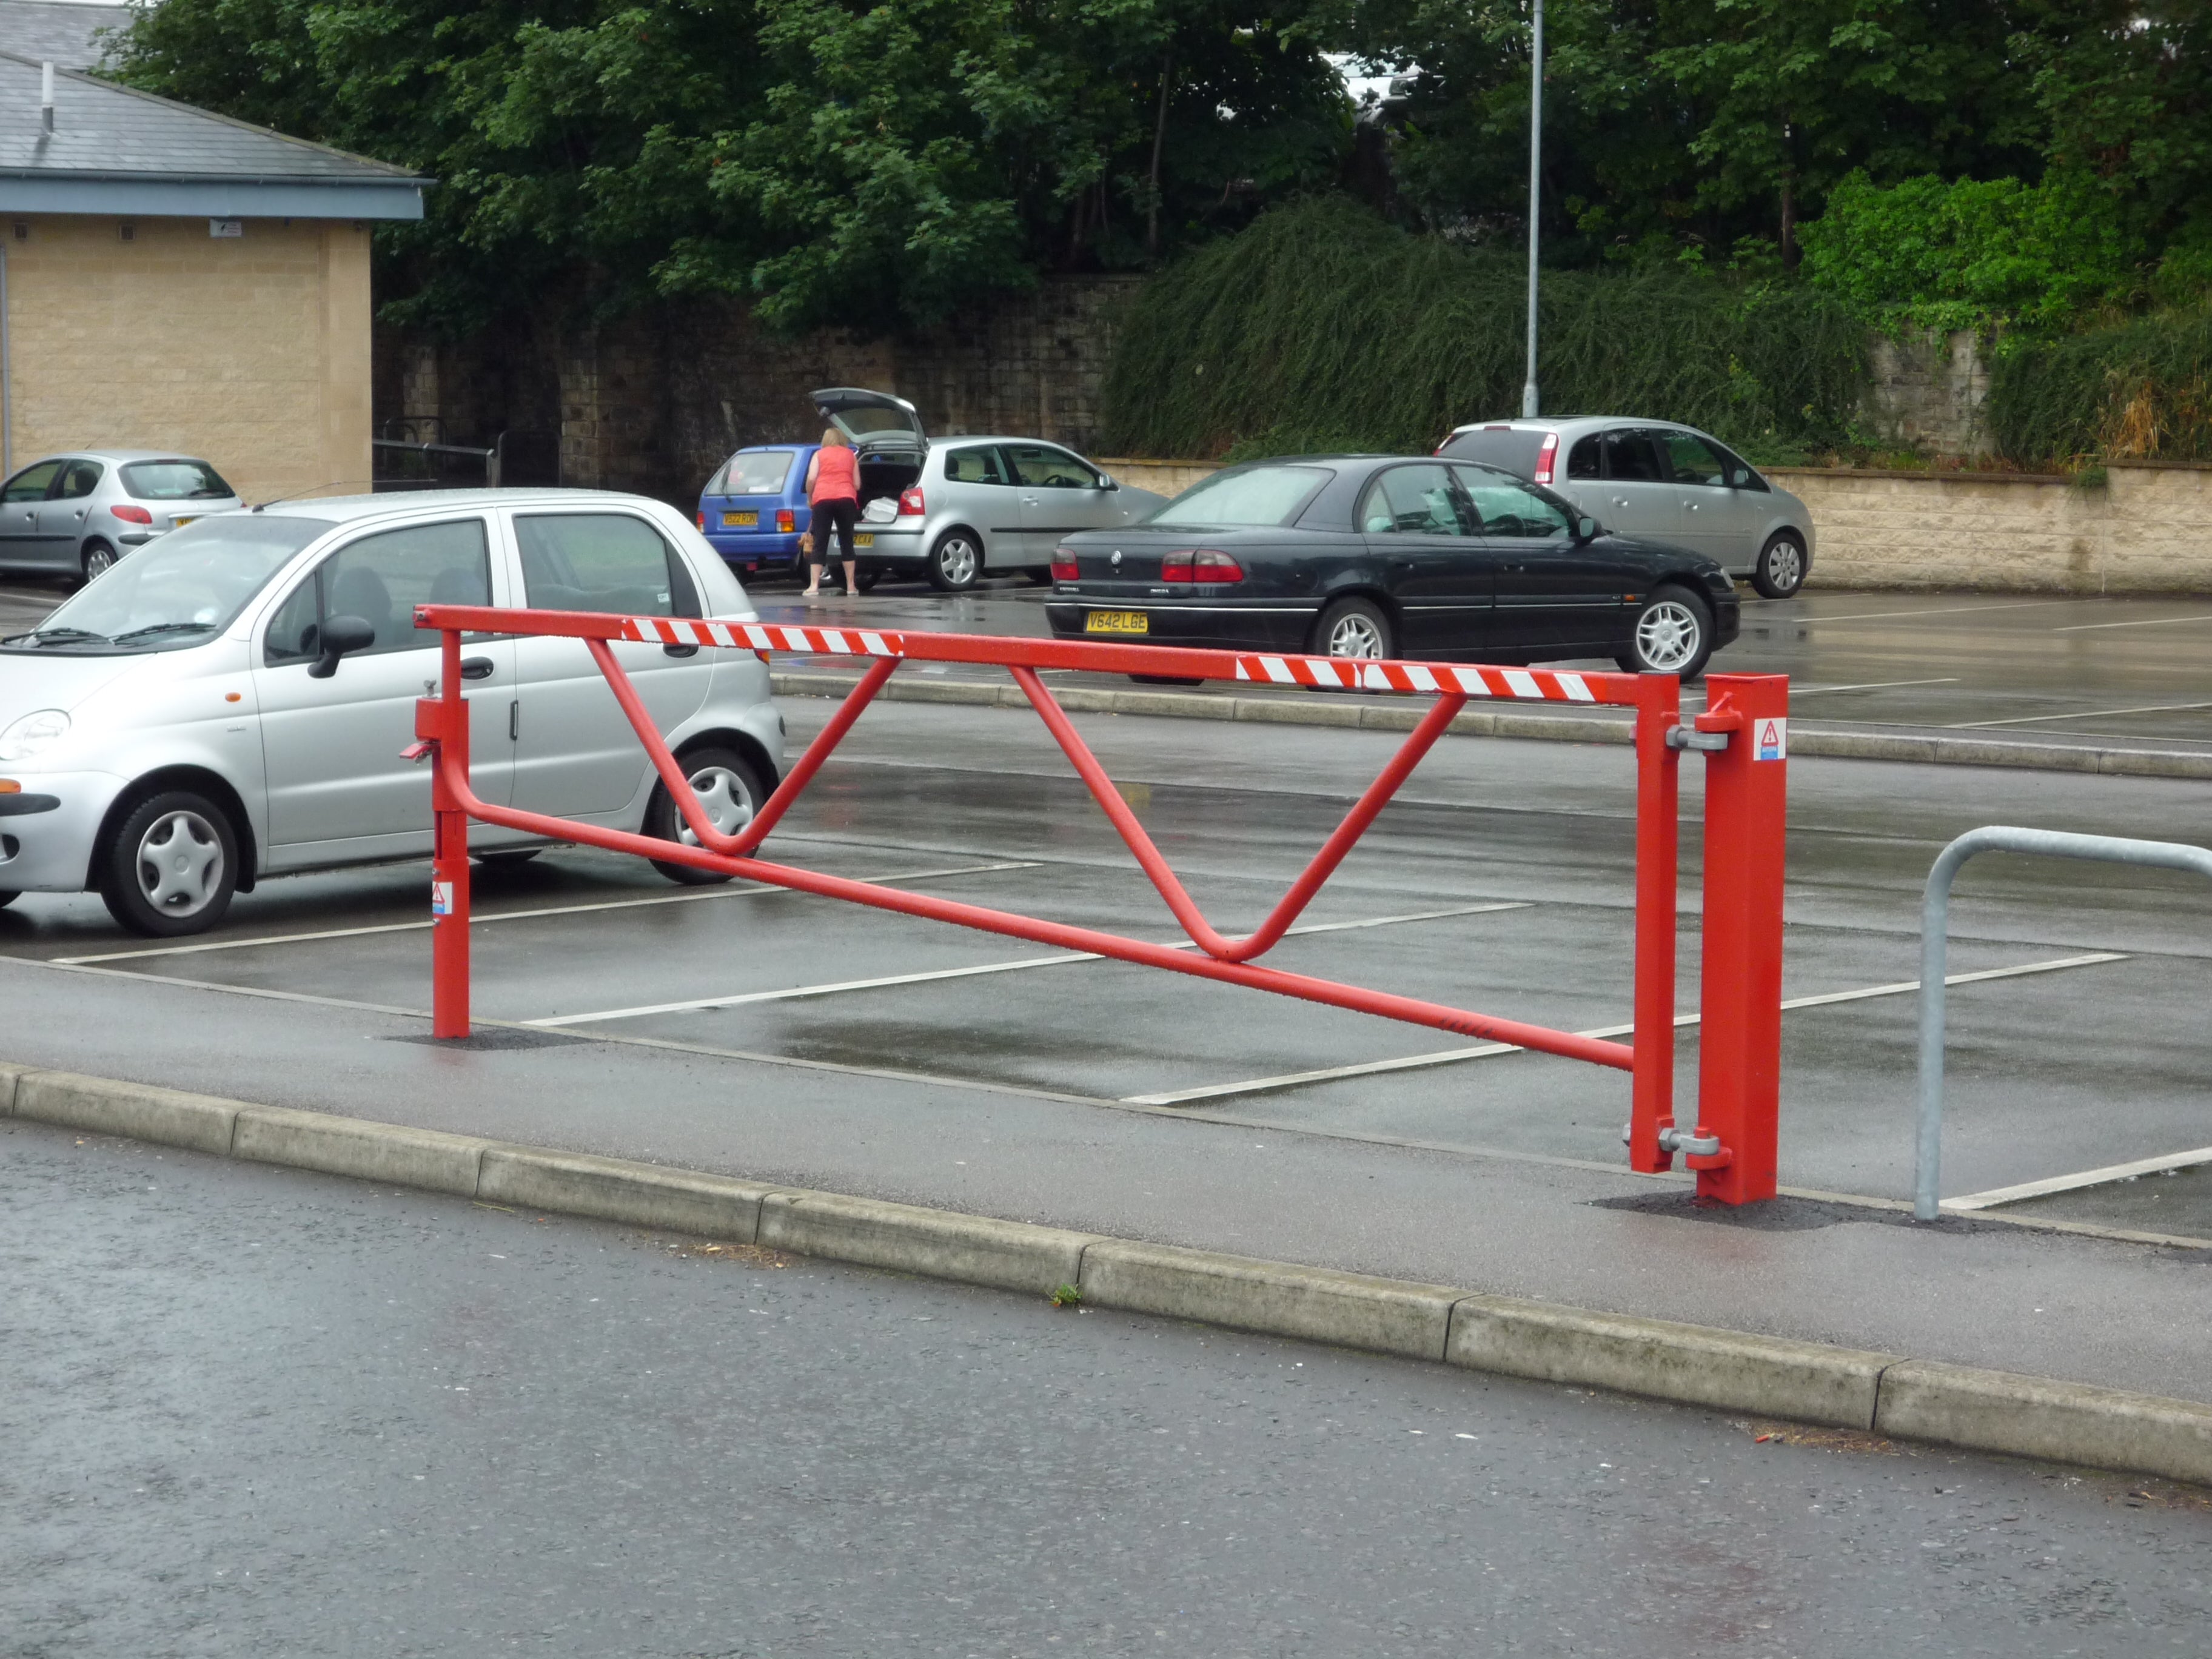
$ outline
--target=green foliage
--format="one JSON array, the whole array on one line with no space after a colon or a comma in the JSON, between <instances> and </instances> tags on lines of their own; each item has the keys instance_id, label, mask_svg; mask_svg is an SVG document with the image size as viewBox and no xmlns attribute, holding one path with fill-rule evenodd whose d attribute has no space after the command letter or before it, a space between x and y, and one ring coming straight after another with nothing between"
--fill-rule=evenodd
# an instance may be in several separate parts
<instances>
[{"instance_id":1,"label":"green foliage","mask_svg":"<svg viewBox=\"0 0 2212 1659\"><path fill-rule=\"evenodd\" d=\"M1952 0L1942 6L1895 0L1547 0L1546 240L1564 262L1647 261L1694 248L1716 264L1744 237L1764 237L1790 258L1790 226L1819 212L1826 187L1856 166L1885 181L1928 172L1980 173L2039 167L2033 87L2008 60L2007 37L2021 26L2018 0ZM1393 65L1419 64L1397 157L1406 203L1430 226L1477 236L1510 236L1522 222L1526 188L1528 73L1527 5L1503 0L1362 0L1355 27L1363 50Z\"/></svg>"},{"instance_id":2,"label":"green foliage","mask_svg":"<svg viewBox=\"0 0 2212 1659\"><path fill-rule=\"evenodd\" d=\"M1515 260L1401 231L1342 198L1323 198L1271 212L1235 239L1212 244L1152 280L1130 305L1106 385L1109 446L1122 453L1188 457L1343 450L1429 449L1455 423L1517 411L1524 374L1525 268ZM1832 300L1797 289L1735 287L1694 271L1658 267L1633 272L1546 272L1541 293L1540 376L1546 409L1680 419L1751 449L1832 442L1843 436L1864 379L1863 331Z\"/></svg>"},{"instance_id":3,"label":"green foliage","mask_svg":"<svg viewBox=\"0 0 2212 1659\"><path fill-rule=\"evenodd\" d=\"M1883 188L1856 172L1836 185L1823 218L1802 228L1806 275L1813 283L1840 296L1856 313L1878 325L1957 329L1996 325L2045 334L2063 330L2086 307L2126 299L2138 283L2143 244L2123 228L2112 195L2077 174L2053 171L2034 187L2011 179L1951 183L1931 175Z\"/></svg>"},{"instance_id":4,"label":"green foliage","mask_svg":"<svg viewBox=\"0 0 2212 1659\"><path fill-rule=\"evenodd\" d=\"M1038 270L1141 264L1153 216L1164 248L1240 224L1271 197L1330 175L1350 140L1349 106L1302 13L1241 0L166 0L137 11L113 67L131 84L424 172L438 179L423 225L381 229L386 313L459 332L551 304L606 313L671 295L708 291L759 295L766 319L793 330L823 321L873 329L936 319L990 292L1030 283ZM1151 158L1165 81L1165 134L1156 191Z\"/></svg>"},{"instance_id":5,"label":"green foliage","mask_svg":"<svg viewBox=\"0 0 2212 1659\"><path fill-rule=\"evenodd\" d=\"M1993 367L1985 416L2000 453L2022 465L2075 465L2089 458L2212 460L2212 307L2191 313L2157 314L2114 327L2075 334L2002 355Z\"/></svg>"}]
</instances>

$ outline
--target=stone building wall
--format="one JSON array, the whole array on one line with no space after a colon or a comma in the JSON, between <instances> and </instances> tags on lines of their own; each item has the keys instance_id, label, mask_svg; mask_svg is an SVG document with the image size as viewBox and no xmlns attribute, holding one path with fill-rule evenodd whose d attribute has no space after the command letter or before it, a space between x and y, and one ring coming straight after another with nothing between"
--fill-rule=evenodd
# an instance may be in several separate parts
<instances>
[{"instance_id":1,"label":"stone building wall","mask_svg":"<svg viewBox=\"0 0 2212 1659\"><path fill-rule=\"evenodd\" d=\"M7 448L18 465L58 450L124 447L164 449L206 458L250 500L365 484L370 475L370 234L353 222L246 219L238 237L211 237L208 218L14 214L6 222L9 365Z\"/></svg>"}]
</instances>

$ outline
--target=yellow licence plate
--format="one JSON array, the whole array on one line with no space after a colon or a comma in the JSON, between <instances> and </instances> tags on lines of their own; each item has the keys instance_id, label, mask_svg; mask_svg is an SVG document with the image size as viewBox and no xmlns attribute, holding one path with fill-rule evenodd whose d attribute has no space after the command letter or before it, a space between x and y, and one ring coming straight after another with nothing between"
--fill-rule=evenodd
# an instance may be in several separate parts
<instances>
[{"instance_id":1,"label":"yellow licence plate","mask_svg":"<svg viewBox=\"0 0 2212 1659\"><path fill-rule=\"evenodd\" d=\"M177 515L172 519L172 527L181 527L195 521L198 515Z\"/></svg>"},{"instance_id":2,"label":"yellow licence plate","mask_svg":"<svg viewBox=\"0 0 2212 1659\"><path fill-rule=\"evenodd\" d=\"M758 525L758 512L725 512L722 515L722 521L725 527L753 527Z\"/></svg>"},{"instance_id":3,"label":"yellow licence plate","mask_svg":"<svg viewBox=\"0 0 2212 1659\"><path fill-rule=\"evenodd\" d=\"M1087 613L1085 629L1086 633L1144 634L1148 633L1148 615L1143 612L1094 611Z\"/></svg>"},{"instance_id":4,"label":"yellow licence plate","mask_svg":"<svg viewBox=\"0 0 2212 1659\"><path fill-rule=\"evenodd\" d=\"M854 544L856 549L871 548L874 545L874 538L872 532L860 532L854 535Z\"/></svg>"}]
</instances>

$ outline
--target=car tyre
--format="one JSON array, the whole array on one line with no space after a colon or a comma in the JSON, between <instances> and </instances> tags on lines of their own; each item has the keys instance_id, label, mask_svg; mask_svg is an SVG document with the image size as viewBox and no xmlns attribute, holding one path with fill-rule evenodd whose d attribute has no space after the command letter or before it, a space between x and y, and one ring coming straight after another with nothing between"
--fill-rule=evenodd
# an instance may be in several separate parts
<instances>
[{"instance_id":1,"label":"car tyre","mask_svg":"<svg viewBox=\"0 0 2212 1659\"><path fill-rule=\"evenodd\" d=\"M489 870L506 870L518 868L536 859L546 849L540 846L479 853L473 855L478 864Z\"/></svg>"},{"instance_id":2,"label":"car tyre","mask_svg":"<svg viewBox=\"0 0 2212 1659\"><path fill-rule=\"evenodd\" d=\"M927 562L927 574L931 586L941 592L963 592L974 588L983 570L983 549L980 538L972 531L957 526L942 534L932 549Z\"/></svg>"},{"instance_id":3,"label":"car tyre","mask_svg":"<svg viewBox=\"0 0 2212 1659\"><path fill-rule=\"evenodd\" d=\"M1386 659L1395 654L1395 630L1389 617L1378 605L1364 599L1346 597L1327 606L1315 627L1312 647L1314 654L1358 659Z\"/></svg>"},{"instance_id":4,"label":"car tyre","mask_svg":"<svg viewBox=\"0 0 2212 1659\"><path fill-rule=\"evenodd\" d=\"M128 813L117 829L102 864L99 889L110 914L127 930L148 937L178 937L200 933L221 921L234 893L240 862L236 832L225 810L204 795L189 790L167 790L148 798Z\"/></svg>"},{"instance_id":5,"label":"car tyre","mask_svg":"<svg viewBox=\"0 0 2212 1659\"><path fill-rule=\"evenodd\" d=\"M856 570L855 586L857 591L862 592L872 591L880 580L882 574L880 569L862 566Z\"/></svg>"},{"instance_id":6,"label":"car tyre","mask_svg":"<svg viewBox=\"0 0 2212 1659\"><path fill-rule=\"evenodd\" d=\"M1713 616L1709 604L1687 588L1668 584L1653 589L1637 612L1628 649L1618 654L1615 660L1624 672L1674 673L1686 683L1701 677L1713 648Z\"/></svg>"},{"instance_id":7,"label":"car tyre","mask_svg":"<svg viewBox=\"0 0 2212 1659\"><path fill-rule=\"evenodd\" d=\"M1784 530L1769 538L1753 569L1751 582L1758 594L1771 599L1790 598L1802 588L1809 566L1802 539L1793 532Z\"/></svg>"},{"instance_id":8,"label":"car tyre","mask_svg":"<svg viewBox=\"0 0 2212 1659\"><path fill-rule=\"evenodd\" d=\"M733 750L715 745L696 749L678 757L689 781L717 830L729 835L748 823L769 797L754 764ZM656 782L644 819L643 834L652 838L697 846L697 837L683 820L664 784ZM688 885L717 885L731 878L726 874L676 862L654 860L654 867L673 882Z\"/></svg>"},{"instance_id":9,"label":"car tyre","mask_svg":"<svg viewBox=\"0 0 2212 1659\"><path fill-rule=\"evenodd\" d=\"M87 543L81 552L81 568L82 579L87 584L102 574L117 562L118 556L113 549L105 542L95 539Z\"/></svg>"},{"instance_id":10,"label":"car tyre","mask_svg":"<svg viewBox=\"0 0 2212 1659\"><path fill-rule=\"evenodd\" d=\"M5 908L21 896L20 891L13 890L0 890L0 908Z\"/></svg>"}]
</instances>

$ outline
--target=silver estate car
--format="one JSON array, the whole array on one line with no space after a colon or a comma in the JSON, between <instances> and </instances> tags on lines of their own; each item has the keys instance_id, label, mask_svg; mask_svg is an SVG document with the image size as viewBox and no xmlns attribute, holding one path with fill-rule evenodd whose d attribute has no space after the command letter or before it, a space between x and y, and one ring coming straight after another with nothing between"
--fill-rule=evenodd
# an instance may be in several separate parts
<instances>
[{"instance_id":1,"label":"silver estate car","mask_svg":"<svg viewBox=\"0 0 2212 1659\"><path fill-rule=\"evenodd\" d=\"M194 519L241 506L240 497L209 462L163 451L100 450L42 457L0 483L0 568L76 574L90 580L131 550Z\"/></svg>"},{"instance_id":2,"label":"silver estate car","mask_svg":"<svg viewBox=\"0 0 2212 1659\"><path fill-rule=\"evenodd\" d=\"M1562 495L1609 531L1672 544L1716 558L1732 576L1747 579L1762 597L1780 599L1797 592L1808 572L1814 549L1812 520L1803 501L1770 482L1711 435L1677 423L1614 416L1498 421L1455 428L1436 453L1502 467Z\"/></svg>"},{"instance_id":3,"label":"silver estate car","mask_svg":"<svg viewBox=\"0 0 2212 1659\"><path fill-rule=\"evenodd\" d=\"M1144 516L1167 499L1152 491L1123 486L1069 449L1036 439L975 434L929 440L912 404L890 394L854 388L827 388L813 393L818 411L853 439L860 465L864 507L857 539L860 568L924 574L939 591L963 592L987 574L1023 571L1045 580L1059 538L1081 529L1116 527Z\"/></svg>"},{"instance_id":4,"label":"silver estate car","mask_svg":"<svg viewBox=\"0 0 2212 1659\"><path fill-rule=\"evenodd\" d=\"M757 620L747 594L685 516L659 501L598 491L507 489L313 500L211 516L164 536L80 590L35 629L0 639L0 905L24 892L98 890L123 926L149 935L191 934L219 921L234 893L270 875L428 854L431 823L428 769L401 757L413 737L415 702L439 684L440 636L412 627L411 606L429 602ZM474 787L487 800L669 838L691 839L580 640L474 636L465 642ZM613 649L720 828L744 823L778 780L784 735L763 663L750 652L618 642ZM543 846L525 835L479 823L470 842L487 861L526 860ZM680 883L716 879L709 873L661 864Z\"/></svg>"}]
</instances>

